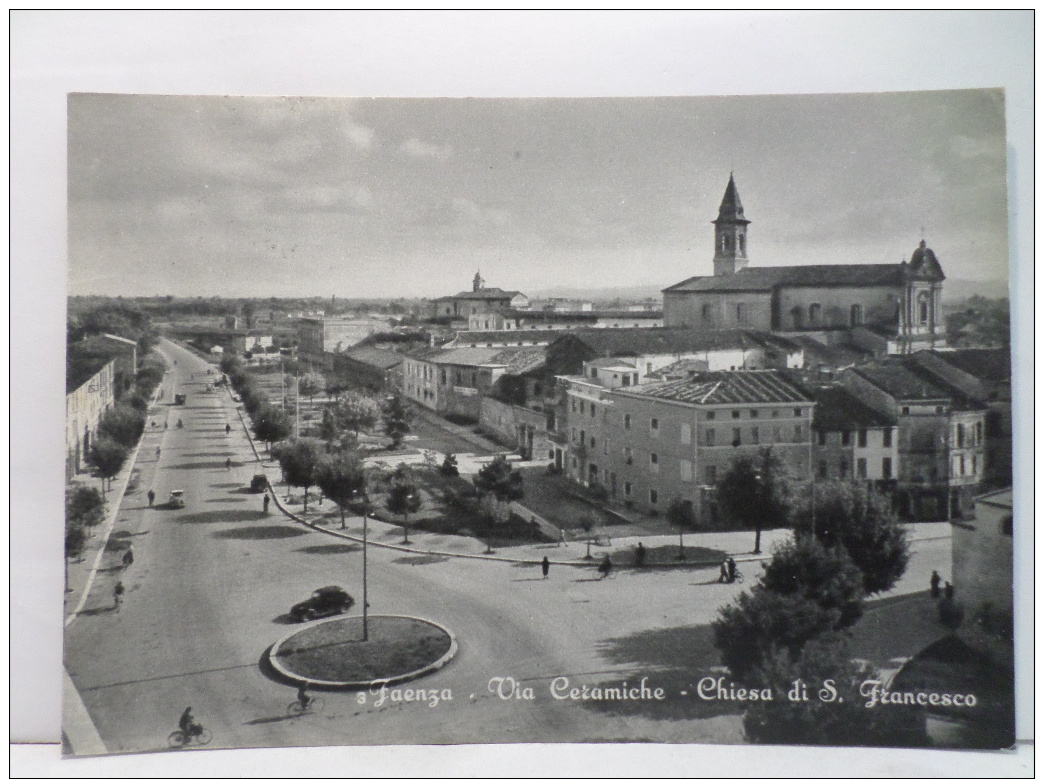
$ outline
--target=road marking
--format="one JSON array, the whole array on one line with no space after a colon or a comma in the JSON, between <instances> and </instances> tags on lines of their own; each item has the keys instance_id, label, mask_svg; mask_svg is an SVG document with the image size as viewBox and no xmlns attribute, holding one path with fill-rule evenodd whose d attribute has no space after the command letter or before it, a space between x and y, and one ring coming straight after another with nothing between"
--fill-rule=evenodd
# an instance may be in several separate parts
<instances>
[{"instance_id":1,"label":"road marking","mask_svg":"<svg viewBox=\"0 0 1044 779\"><path fill-rule=\"evenodd\" d=\"M63 664L63 708L62 729L73 753L77 755L88 755L105 754L109 752L96 728L84 703L67 670Z\"/></svg>"}]
</instances>

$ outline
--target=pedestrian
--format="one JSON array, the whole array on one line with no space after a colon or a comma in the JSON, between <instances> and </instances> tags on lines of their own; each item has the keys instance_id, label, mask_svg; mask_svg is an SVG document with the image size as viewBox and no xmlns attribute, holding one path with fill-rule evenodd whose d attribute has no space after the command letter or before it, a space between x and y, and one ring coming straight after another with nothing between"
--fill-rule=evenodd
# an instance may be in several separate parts
<instances>
[{"instance_id":1,"label":"pedestrian","mask_svg":"<svg viewBox=\"0 0 1044 779\"><path fill-rule=\"evenodd\" d=\"M541 563L542 574L545 579L548 577L550 567L550 563L548 557L544 556Z\"/></svg>"},{"instance_id":2,"label":"pedestrian","mask_svg":"<svg viewBox=\"0 0 1044 779\"><path fill-rule=\"evenodd\" d=\"M154 490L150 489L147 494L148 499L149 507L153 507L156 495Z\"/></svg>"},{"instance_id":3,"label":"pedestrian","mask_svg":"<svg viewBox=\"0 0 1044 779\"><path fill-rule=\"evenodd\" d=\"M733 557L729 556L726 560L727 567L728 573L728 582L731 583L735 580L736 576L736 563Z\"/></svg>"},{"instance_id":4,"label":"pedestrian","mask_svg":"<svg viewBox=\"0 0 1044 779\"><path fill-rule=\"evenodd\" d=\"M930 589L932 598L938 598L940 594L940 586L941 578L937 570L933 570L930 580Z\"/></svg>"},{"instance_id":5,"label":"pedestrian","mask_svg":"<svg viewBox=\"0 0 1044 779\"><path fill-rule=\"evenodd\" d=\"M129 567L134 561L134 557L132 548L130 548L123 554L123 563L124 567Z\"/></svg>"},{"instance_id":6,"label":"pedestrian","mask_svg":"<svg viewBox=\"0 0 1044 779\"><path fill-rule=\"evenodd\" d=\"M944 586L944 596L946 600L953 600L954 596L954 587L948 580Z\"/></svg>"},{"instance_id":7,"label":"pedestrian","mask_svg":"<svg viewBox=\"0 0 1044 779\"><path fill-rule=\"evenodd\" d=\"M601 578L606 579L611 574L613 565L611 560L608 554L605 554L603 561L599 564L598 571L602 574Z\"/></svg>"},{"instance_id":8,"label":"pedestrian","mask_svg":"<svg viewBox=\"0 0 1044 779\"><path fill-rule=\"evenodd\" d=\"M230 470L232 463L231 458L226 458L225 465L226 466L226 470Z\"/></svg>"},{"instance_id":9,"label":"pedestrian","mask_svg":"<svg viewBox=\"0 0 1044 779\"><path fill-rule=\"evenodd\" d=\"M226 436L230 434L231 430L231 428L230 424L226 424L225 429Z\"/></svg>"},{"instance_id":10,"label":"pedestrian","mask_svg":"<svg viewBox=\"0 0 1044 779\"><path fill-rule=\"evenodd\" d=\"M263 514L269 514L270 497L268 494L265 494L263 500Z\"/></svg>"},{"instance_id":11,"label":"pedestrian","mask_svg":"<svg viewBox=\"0 0 1044 779\"><path fill-rule=\"evenodd\" d=\"M166 419L164 422L164 429L168 429L168 422Z\"/></svg>"},{"instance_id":12,"label":"pedestrian","mask_svg":"<svg viewBox=\"0 0 1044 779\"><path fill-rule=\"evenodd\" d=\"M642 542L639 542L635 552L635 563L637 567L643 567L645 562L646 550Z\"/></svg>"},{"instance_id":13,"label":"pedestrian","mask_svg":"<svg viewBox=\"0 0 1044 779\"><path fill-rule=\"evenodd\" d=\"M125 590L121 580L118 580L115 585L113 590L114 604L114 609L118 612L120 608Z\"/></svg>"},{"instance_id":14,"label":"pedestrian","mask_svg":"<svg viewBox=\"0 0 1044 779\"><path fill-rule=\"evenodd\" d=\"M563 545L567 545L566 534L565 529L560 529L561 536L560 539L560 544Z\"/></svg>"}]
</instances>

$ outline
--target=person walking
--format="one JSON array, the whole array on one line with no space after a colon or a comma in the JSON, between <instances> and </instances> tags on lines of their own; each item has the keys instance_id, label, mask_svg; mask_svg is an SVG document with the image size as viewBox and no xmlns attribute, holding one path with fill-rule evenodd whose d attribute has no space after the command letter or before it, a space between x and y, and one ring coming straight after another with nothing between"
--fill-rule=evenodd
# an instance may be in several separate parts
<instances>
[{"instance_id":1,"label":"person walking","mask_svg":"<svg viewBox=\"0 0 1044 779\"><path fill-rule=\"evenodd\" d=\"M930 580L930 593L932 598L938 598L940 594L940 590L941 576L939 575L937 570L933 570Z\"/></svg>"},{"instance_id":2,"label":"person walking","mask_svg":"<svg viewBox=\"0 0 1044 779\"><path fill-rule=\"evenodd\" d=\"M147 494L148 501L149 507L153 507L156 495L155 490L150 489Z\"/></svg>"},{"instance_id":3,"label":"person walking","mask_svg":"<svg viewBox=\"0 0 1044 779\"><path fill-rule=\"evenodd\" d=\"M230 435L231 431L231 427L230 424L226 424L225 429L226 436Z\"/></svg>"},{"instance_id":4,"label":"person walking","mask_svg":"<svg viewBox=\"0 0 1044 779\"><path fill-rule=\"evenodd\" d=\"M646 549L641 541L640 541L635 551L635 563L637 567L643 567L645 562L646 554Z\"/></svg>"},{"instance_id":5,"label":"person walking","mask_svg":"<svg viewBox=\"0 0 1044 779\"><path fill-rule=\"evenodd\" d=\"M542 574L545 579L548 577L550 566L549 558L546 556L544 556L541 563Z\"/></svg>"},{"instance_id":6,"label":"person walking","mask_svg":"<svg viewBox=\"0 0 1044 779\"><path fill-rule=\"evenodd\" d=\"M612 562L608 554L605 554L603 561L599 564L598 569L601 574L601 578L604 580L611 574L613 566Z\"/></svg>"},{"instance_id":7,"label":"person walking","mask_svg":"<svg viewBox=\"0 0 1044 779\"><path fill-rule=\"evenodd\" d=\"M114 609L119 612L125 590L124 586L121 580L118 580L115 585L113 590L114 604Z\"/></svg>"},{"instance_id":8,"label":"person walking","mask_svg":"<svg viewBox=\"0 0 1044 779\"><path fill-rule=\"evenodd\" d=\"M268 494L265 494L263 500L263 513L267 515L269 513L270 497Z\"/></svg>"},{"instance_id":9,"label":"person walking","mask_svg":"<svg viewBox=\"0 0 1044 779\"><path fill-rule=\"evenodd\" d=\"M124 567L128 567L133 564L134 560L133 549L129 547L123 556L123 563Z\"/></svg>"},{"instance_id":10,"label":"person walking","mask_svg":"<svg viewBox=\"0 0 1044 779\"><path fill-rule=\"evenodd\" d=\"M226 470L230 470L232 463L231 458L226 458L225 465L226 466Z\"/></svg>"}]
</instances>

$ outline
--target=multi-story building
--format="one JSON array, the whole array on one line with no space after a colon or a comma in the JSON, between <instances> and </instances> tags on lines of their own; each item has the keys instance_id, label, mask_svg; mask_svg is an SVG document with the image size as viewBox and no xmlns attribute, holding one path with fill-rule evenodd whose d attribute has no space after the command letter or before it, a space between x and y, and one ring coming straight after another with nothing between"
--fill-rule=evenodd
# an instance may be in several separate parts
<instances>
[{"instance_id":1,"label":"multi-story building","mask_svg":"<svg viewBox=\"0 0 1044 779\"><path fill-rule=\"evenodd\" d=\"M985 406L959 395L911 370L899 358L887 358L846 370L839 376L842 386L866 405L894 421L898 428L898 471L899 507L902 514L924 520L954 518L970 509L970 501L985 474Z\"/></svg>"},{"instance_id":2,"label":"multi-story building","mask_svg":"<svg viewBox=\"0 0 1044 779\"><path fill-rule=\"evenodd\" d=\"M487 288L479 272L474 277L472 290L461 292L451 296L437 298L431 301L429 313L432 318L467 319L474 315L481 315L499 312L503 313L508 312L513 308L526 308L529 304L528 297L518 291L506 291L499 288Z\"/></svg>"},{"instance_id":3,"label":"multi-story building","mask_svg":"<svg viewBox=\"0 0 1044 779\"><path fill-rule=\"evenodd\" d=\"M351 387L379 393L399 389L403 383L400 368L404 359L403 354L387 349L361 346L333 355L332 361L332 374L335 380Z\"/></svg>"},{"instance_id":4,"label":"multi-story building","mask_svg":"<svg viewBox=\"0 0 1044 779\"><path fill-rule=\"evenodd\" d=\"M343 319L321 318L302 318L297 320L299 355L303 362L320 369L332 370L332 354L351 348L366 338L378 332L388 332L391 328L386 320L375 318Z\"/></svg>"},{"instance_id":5,"label":"multi-story building","mask_svg":"<svg viewBox=\"0 0 1044 779\"><path fill-rule=\"evenodd\" d=\"M840 387L826 387L812 392L816 403L813 420L814 441L813 464L815 478L819 480L849 480L891 482L898 478L899 467L898 428L896 422L887 415L870 407Z\"/></svg>"},{"instance_id":6,"label":"multi-story building","mask_svg":"<svg viewBox=\"0 0 1044 779\"><path fill-rule=\"evenodd\" d=\"M544 348L538 347L491 348L478 347L462 349L423 349L404 355L403 366L403 388L407 397L440 414L476 421L480 418L481 398L501 389L500 384L505 377L522 376L531 371L538 371L543 367Z\"/></svg>"},{"instance_id":7,"label":"multi-story building","mask_svg":"<svg viewBox=\"0 0 1044 779\"><path fill-rule=\"evenodd\" d=\"M696 276L664 289L664 322L667 327L684 325L704 329L738 328L813 336L827 344L851 342L884 353L908 353L923 349L932 349L945 343L941 303L943 272L934 252L922 240L909 261L896 264L857 264L749 267L747 234L750 220L746 218L734 179L730 177L715 223L713 270L712 276Z\"/></svg>"},{"instance_id":8,"label":"multi-story building","mask_svg":"<svg viewBox=\"0 0 1044 779\"><path fill-rule=\"evenodd\" d=\"M552 442L554 459L570 477L589 485L602 483L611 497L647 512L664 512L675 499L691 501L699 517L711 518L713 510L712 493L717 482L740 457L758 458L768 447L793 477L802 481L810 477L813 397L782 372L771 370L743 370L706 373L682 380L646 383L631 370L629 380L638 379L638 386L623 386L627 364L586 367L584 376L561 376L562 396Z\"/></svg>"},{"instance_id":9,"label":"multi-story building","mask_svg":"<svg viewBox=\"0 0 1044 779\"><path fill-rule=\"evenodd\" d=\"M97 372L85 379L73 376L68 376L66 402L66 480L70 480L85 466L85 459L93 442L102 415L115 404L115 369L116 359L107 361Z\"/></svg>"},{"instance_id":10,"label":"multi-story building","mask_svg":"<svg viewBox=\"0 0 1044 779\"><path fill-rule=\"evenodd\" d=\"M469 330L495 331L506 330L564 330L580 328L594 328L663 327L662 312L643 310L636 311L624 310L598 310L566 312L535 310L498 311L470 315L468 319Z\"/></svg>"}]
</instances>

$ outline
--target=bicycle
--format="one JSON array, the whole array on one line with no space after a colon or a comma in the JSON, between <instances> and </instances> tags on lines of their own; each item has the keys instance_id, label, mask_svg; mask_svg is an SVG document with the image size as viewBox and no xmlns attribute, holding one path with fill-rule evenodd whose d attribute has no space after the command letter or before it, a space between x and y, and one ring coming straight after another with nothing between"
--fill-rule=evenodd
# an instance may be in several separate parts
<instances>
[{"instance_id":1,"label":"bicycle","mask_svg":"<svg viewBox=\"0 0 1044 779\"><path fill-rule=\"evenodd\" d=\"M174 730L168 737L168 745L173 748L178 748L186 746L194 742L201 746L209 744L213 737L211 731L200 725L196 725L187 732L181 729Z\"/></svg>"},{"instance_id":2,"label":"bicycle","mask_svg":"<svg viewBox=\"0 0 1044 779\"><path fill-rule=\"evenodd\" d=\"M311 695L307 704L302 704L301 700L295 700L288 705L287 711L290 716L300 716L306 713L319 713L323 711L325 705L323 697Z\"/></svg>"}]
</instances>

